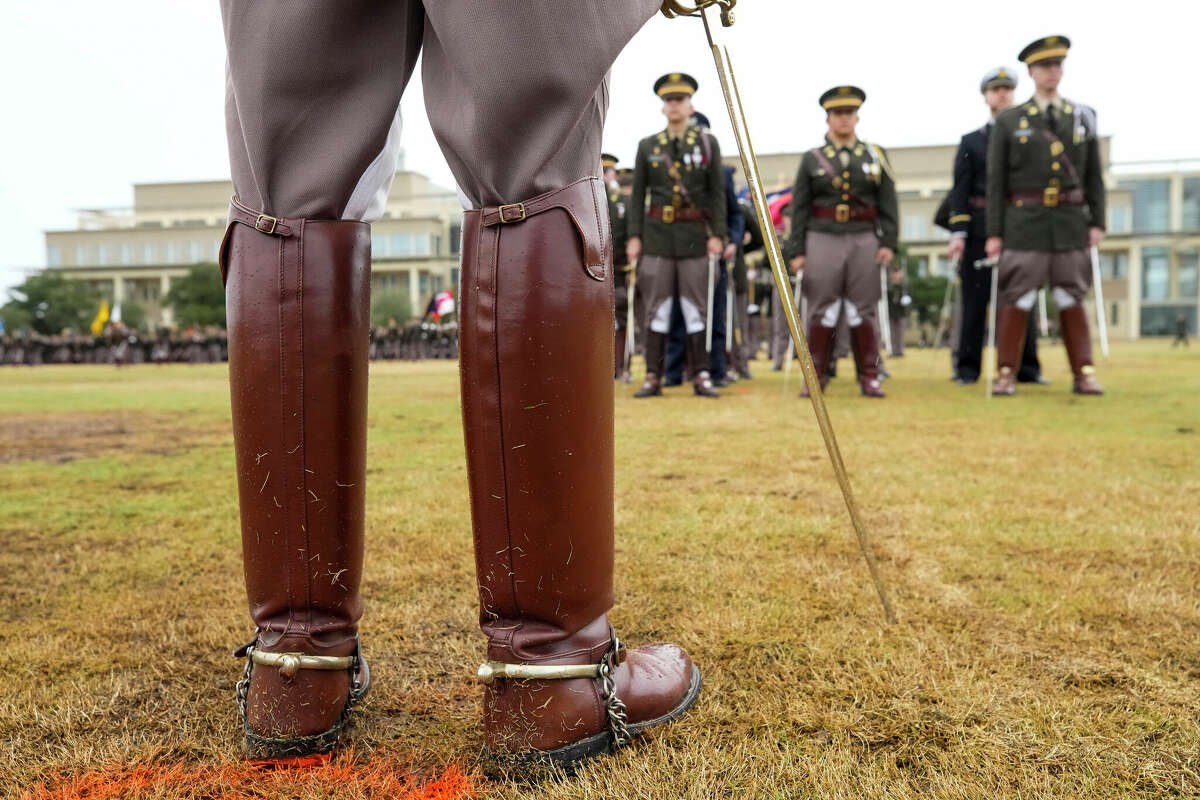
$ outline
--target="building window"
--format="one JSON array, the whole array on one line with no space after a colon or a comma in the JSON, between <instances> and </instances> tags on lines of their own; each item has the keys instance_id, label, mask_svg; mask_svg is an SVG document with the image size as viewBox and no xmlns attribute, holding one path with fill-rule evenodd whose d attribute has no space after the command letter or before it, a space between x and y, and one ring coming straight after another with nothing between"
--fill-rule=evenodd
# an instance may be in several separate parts
<instances>
[{"instance_id":1,"label":"building window","mask_svg":"<svg viewBox=\"0 0 1200 800\"><path fill-rule=\"evenodd\" d=\"M457 223L450 226L450 255L457 255L461 252L462 225Z\"/></svg>"},{"instance_id":2,"label":"building window","mask_svg":"<svg viewBox=\"0 0 1200 800\"><path fill-rule=\"evenodd\" d=\"M196 240L191 240L189 243L189 262L194 263L198 263L203 261L205 257L204 249L204 243Z\"/></svg>"},{"instance_id":3,"label":"building window","mask_svg":"<svg viewBox=\"0 0 1200 800\"><path fill-rule=\"evenodd\" d=\"M1119 305L1116 301L1111 304L1111 317L1110 324L1116 326L1119 322L1119 317L1118 313Z\"/></svg>"},{"instance_id":4,"label":"building window","mask_svg":"<svg viewBox=\"0 0 1200 800\"><path fill-rule=\"evenodd\" d=\"M1183 184L1182 230L1192 232L1200 231L1200 177L1185 177Z\"/></svg>"},{"instance_id":5,"label":"building window","mask_svg":"<svg viewBox=\"0 0 1200 800\"><path fill-rule=\"evenodd\" d=\"M62 258L60 248L55 245L47 245L47 263L49 267L60 267Z\"/></svg>"},{"instance_id":6,"label":"building window","mask_svg":"<svg viewBox=\"0 0 1200 800\"><path fill-rule=\"evenodd\" d=\"M175 264L181 263L182 259L181 246L179 242L168 242L166 245L166 263Z\"/></svg>"},{"instance_id":7,"label":"building window","mask_svg":"<svg viewBox=\"0 0 1200 800\"><path fill-rule=\"evenodd\" d=\"M1129 209L1123 206L1113 206L1109 208L1108 229L1110 233L1116 234L1129 233Z\"/></svg>"},{"instance_id":8,"label":"building window","mask_svg":"<svg viewBox=\"0 0 1200 800\"><path fill-rule=\"evenodd\" d=\"M1155 233L1168 231L1170 220L1170 181L1166 179L1133 180L1120 186L1132 190L1133 216L1133 228L1135 233Z\"/></svg>"},{"instance_id":9,"label":"building window","mask_svg":"<svg viewBox=\"0 0 1200 800\"><path fill-rule=\"evenodd\" d=\"M1180 298L1195 298L1200 295L1200 251L1194 250L1189 250L1178 253L1179 265L1178 280L1179 294Z\"/></svg>"},{"instance_id":10,"label":"building window","mask_svg":"<svg viewBox=\"0 0 1200 800\"><path fill-rule=\"evenodd\" d=\"M419 272L419 289L418 293L422 299L430 293L430 275L426 272Z\"/></svg>"},{"instance_id":11,"label":"building window","mask_svg":"<svg viewBox=\"0 0 1200 800\"><path fill-rule=\"evenodd\" d=\"M1191 333L1196 329L1197 315L1197 306L1193 304L1165 304L1142 308L1140 320L1140 335L1145 336L1164 336L1173 334L1178 325L1181 316Z\"/></svg>"},{"instance_id":12,"label":"building window","mask_svg":"<svg viewBox=\"0 0 1200 800\"><path fill-rule=\"evenodd\" d=\"M99 245L98 250L97 263L101 266L106 266L112 264L112 248L108 245Z\"/></svg>"},{"instance_id":13,"label":"building window","mask_svg":"<svg viewBox=\"0 0 1200 800\"><path fill-rule=\"evenodd\" d=\"M119 248L119 262L123 265L130 265L134 263L134 252L132 244L122 244Z\"/></svg>"},{"instance_id":14,"label":"building window","mask_svg":"<svg viewBox=\"0 0 1200 800\"><path fill-rule=\"evenodd\" d=\"M459 294L459 267L455 267L450 269L450 281L452 288L456 295Z\"/></svg>"},{"instance_id":15,"label":"building window","mask_svg":"<svg viewBox=\"0 0 1200 800\"><path fill-rule=\"evenodd\" d=\"M923 240L928 238L928 224L926 219L922 216L909 214L903 217L902 233L901 238L907 240Z\"/></svg>"},{"instance_id":16,"label":"building window","mask_svg":"<svg viewBox=\"0 0 1200 800\"><path fill-rule=\"evenodd\" d=\"M412 237L408 234L393 234L389 237L390 255L397 257L406 257L411 255L412 245Z\"/></svg>"},{"instance_id":17,"label":"building window","mask_svg":"<svg viewBox=\"0 0 1200 800\"><path fill-rule=\"evenodd\" d=\"M73 247L73 264L79 266L83 266L88 264L87 253L86 248L80 244Z\"/></svg>"},{"instance_id":18,"label":"building window","mask_svg":"<svg viewBox=\"0 0 1200 800\"><path fill-rule=\"evenodd\" d=\"M371 236L371 249L373 258L382 258L388 256L387 239L382 235L376 234Z\"/></svg>"},{"instance_id":19,"label":"building window","mask_svg":"<svg viewBox=\"0 0 1200 800\"><path fill-rule=\"evenodd\" d=\"M1102 279L1119 279L1124 277L1127 273L1127 268L1128 252L1102 252L1100 255L1100 263Z\"/></svg>"},{"instance_id":20,"label":"building window","mask_svg":"<svg viewBox=\"0 0 1200 800\"><path fill-rule=\"evenodd\" d=\"M142 244L141 251L141 263L146 264L152 264L156 262L157 258L157 249L154 243L147 242Z\"/></svg>"},{"instance_id":21,"label":"building window","mask_svg":"<svg viewBox=\"0 0 1200 800\"><path fill-rule=\"evenodd\" d=\"M1143 265L1142 300L1148 302L1168 300L1169 294L1169 256L1166 248L1155 247L1143 249Z\"/></svg>"}]
</instances>

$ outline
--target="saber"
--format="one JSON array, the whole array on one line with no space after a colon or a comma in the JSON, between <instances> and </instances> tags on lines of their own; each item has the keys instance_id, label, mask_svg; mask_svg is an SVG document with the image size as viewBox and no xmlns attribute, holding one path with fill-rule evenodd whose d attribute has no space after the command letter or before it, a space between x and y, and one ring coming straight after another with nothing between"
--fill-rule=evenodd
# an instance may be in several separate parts
<instances>
[{"instance_id":1,"label":"saber","mask_svg":"<svg viewBox=\"0 0 1200 800\"><path fill-rule=\"evenodd\" d=\"M1092 271L1097 323L1102 354L1105 359L1109 359L1109 343L1102 285L1102 279L1099 261L1099 254L1098 247L1093 246L1091 250Z\"/></svg>"},{"instance_id":2,"label":"saber","mask_svg":"<svg viewBox=\"0 0 1200 800\"><path fill-rule=\"evenodd\" d=\"M889 357L893 355L892 341L890 323L890 312L888 298L887 267L883 266L880 270L881 297L878 305L882 340Z\"/></svg>"},{"instance_id":3,"label":"saber","mask_svg":"<svg viewBox=\"0 0 1200 800\"><path fill-rule=\"evenodd\" d=\"M635 347L635 309L637 274L637 260L632 260L630 270L630 282L627 291L626 333L626 343L623 370L629 372Z\"/></svg>"},{"instance_id":4,"label":"saber","mask_svg":"<svg viewBox=\"0 0 1200 800\"><path fill-rule=\"evenodd\" d=\"M948 278L938 324L933 342L934 349L939 347L943 335L949 326L952 316L954 287L957 280L958 269L961 262L961 256L957 256L951 264L952 277Z\"/></svg>"},{"instance_id":5,"label":"saber","mask_svg":"<svg viewBox=\"0 0 1200 800\"><path fill-rule=\"evenodd\" d=\"M988 353L986 359L987 374L986 378L985 397L990 400L993 396L992 384L995 377L996 345L996 331L998 280L999 267L997 260L984 258L976 261L974 266L978 269L992 268L989 304L988 309Z\"/></svg>"},{"instance_id":6,"label":"saber","mask_svg":"<svg viewBox=\"0 0 1200 800\"><path fill-rule=\"evenodd\" d=\"M733 280L731 274L727 274L726 305L726 352L733 351L734 333L734 297ZM726 273L730 273L729 268Z\"/></svg>"},{"instance_id":7,"label":"saber","mask_svg":"<svg viewBox=\"0 0 1200 800\"><path fill-rule=\"evenodd\" d=\"M710 254L708 260L708 295L706 330L706 348L711 360L712 346L712 336L714 305L715 281L715 273L717 257ZM711 365L706 365L699 369L706 369Z\"/></svg>"},{"instance_id":8,"label":"saber","mask_svg":"<svg viewBox=\"0 0 1200 800\"><path fill-rule=\"evenodd\" d=\"M793 343L801 361L801 365L815 415L865 561L888 622L895 623L897 619L882 579L862 516L852 491L847 472L825 403L806 339L800 325L777 236L770 218L762 180L750 136L743 105L727 48L716 45L707 11L714 5L719 6L722 26L728 27L733 24L732 10L737 0L694 0L697 6L689 7L676 0L663 0L662 11L667 17L684 16L699 16L704 24L705 34L712 53L741 157L745 178L753 200L754 210L764 236L764 245Z\"/></svg>"},{"instance_id":9,"label":"saber","mask_svg":"<svg viewBox=\"0 0 1200 800\"><path fill-rule=\"evenodd\" d=\"M1049 325L1047 307L1046 291L1043 287L1038 294L1039 316L1039 321L1040 335L1047 338L1049 334Z\"/></svg>"}]
</instances>

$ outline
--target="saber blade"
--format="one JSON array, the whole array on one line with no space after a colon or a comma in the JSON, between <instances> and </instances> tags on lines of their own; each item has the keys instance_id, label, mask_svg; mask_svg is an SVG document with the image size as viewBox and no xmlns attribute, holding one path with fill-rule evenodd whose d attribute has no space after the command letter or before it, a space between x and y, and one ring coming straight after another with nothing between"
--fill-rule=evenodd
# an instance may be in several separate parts
<instances>
[{"instance_id":1,"label":"saber blade","mask_svg":"<svg viewBox=\"0 0 1200 800\"><path fill-rule=\"evenodd\" d=\"M1094 294L1096 306L1096 316L1102 354L1105 359L1109 359L1109 343L1102 284L1102 278L1099 260L1099 252L1097 247L1091 247L1091 253Z\"/></svg>"},{"instance_id":2,"label":"saber blade","mask_svg":"<svg viewBox=\"0 0 1200 800\"><path fill-rule=\"evenodd\" d=\"M725 98L756 216L763 234L765 248L790 334L798 355L817 421L865 561L888 622L895 623L897 619L880 572L860 510L854 496L842 456L824 400L809 349L799 321L794 299L777 237L769 215L763 184L750 136L743 105L727 48L719 46L714 40L708 12L716 0L711 0L695 9L702 20ZM721 6L722 24L732 25L731 2Z\"/></svg>"}]
</instances>

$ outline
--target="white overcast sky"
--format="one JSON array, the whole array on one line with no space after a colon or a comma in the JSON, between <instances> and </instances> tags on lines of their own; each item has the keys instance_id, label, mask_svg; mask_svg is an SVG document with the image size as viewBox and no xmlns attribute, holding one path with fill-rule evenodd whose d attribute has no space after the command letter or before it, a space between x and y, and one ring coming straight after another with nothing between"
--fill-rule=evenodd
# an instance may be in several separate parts
<instances>
[{"instance_id":1,"label":"white overcast sky","mask_svg":"<svg viewBox=\"0 0 1200 800\"><path fill-rule=\"evenodd\" d=\"M823 133L823 113L815 100L824 89L840 83L857 83L870 95L861 115L860 134L885 146L951 143L984 118L977 82L986 70L1000 64L1017 67L1016 54L1028 42L1042 35L1065 34L1074 40L1062 92L1098 108L1101 131L1114 137L1113 156L1118 161L1200 157L1200 104L1195 101L1197 5L1193 0L1147 0L1119 3L1090 0L1011 0L1001 3L864 0L840 7L797 0L741 0L728 39L759 152L794 151L814 146ZM74 209L129 206L135 182L219 179L229 176L223 124L224 52L217 0L64 0L6 2L0 34L0 288L20 282L27 271L45 265L43 231L74 227ZM660 105L650 86L664 71L688 71L701 83L695 107L706 112L727 151L735 148L700 21L654 18L631 43L615 64L605 146L628 163L639 138L661 127ZM447 187L453 184L424 116L418 68L404 100L406 167L427 173ZM1027 96L1031 86L1023 71L1018 96Z\"/></svg>"}]
</instances>

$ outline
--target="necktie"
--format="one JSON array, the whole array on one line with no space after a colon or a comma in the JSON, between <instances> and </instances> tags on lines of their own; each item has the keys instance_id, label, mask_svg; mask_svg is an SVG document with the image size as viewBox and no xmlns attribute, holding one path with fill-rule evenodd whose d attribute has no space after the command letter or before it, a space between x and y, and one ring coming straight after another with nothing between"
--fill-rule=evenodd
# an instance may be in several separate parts
<instances>
[{"instance_id":1,"label":"necktie","mask_svg":"<svg viewBox=\"0 0 1200 800\"><path fill-rule=\"evenodd\" d=\"M1057 112L1054 104L1047 105L1047 121L1049 126L1053 131L1057 126Z\"/></svg>"}]
</instances>

